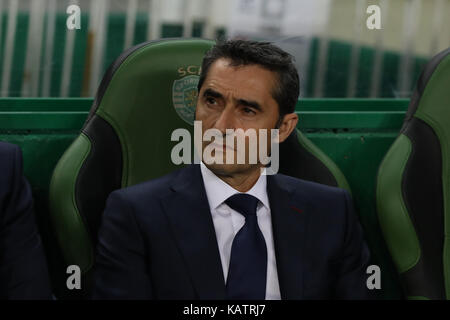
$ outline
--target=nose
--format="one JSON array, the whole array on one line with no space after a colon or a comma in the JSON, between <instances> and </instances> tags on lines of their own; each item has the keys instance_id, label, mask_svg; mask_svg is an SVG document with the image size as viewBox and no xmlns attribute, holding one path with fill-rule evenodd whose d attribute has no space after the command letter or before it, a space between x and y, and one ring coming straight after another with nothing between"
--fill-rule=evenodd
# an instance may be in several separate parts
<instances>
[{"instance_id":1,"label":"nose","mask_svg":"<svg viewBox=\"0 0 450 320\"><path fill-rule=\"evenodd\" d=\"M216 121L215 124L214 128L215 128L222 132L223 135L227 134L226 133L226 129L235 129L235 124L234 113L231 107L227 106L222 111Z\"/></svg>"}]
</instances>

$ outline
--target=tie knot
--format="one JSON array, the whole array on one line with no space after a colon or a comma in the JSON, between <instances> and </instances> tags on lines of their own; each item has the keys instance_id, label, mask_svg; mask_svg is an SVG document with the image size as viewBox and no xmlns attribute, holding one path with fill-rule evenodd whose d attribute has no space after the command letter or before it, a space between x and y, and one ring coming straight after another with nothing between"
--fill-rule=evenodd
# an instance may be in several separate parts
<instances>
[{"instance_id":1,"label":"tie knot","mask_svg":"<svg viewBox=\"0 0 450 320\"><path fill-rule=\"evenodd\" d=\"M225 202L229 207L245 216L245 217L253 215L256 216L256 211L259 200L255 197L251 195L242 193L238 194L236 194L228 198Z\"/></svg>"}]
</instances>

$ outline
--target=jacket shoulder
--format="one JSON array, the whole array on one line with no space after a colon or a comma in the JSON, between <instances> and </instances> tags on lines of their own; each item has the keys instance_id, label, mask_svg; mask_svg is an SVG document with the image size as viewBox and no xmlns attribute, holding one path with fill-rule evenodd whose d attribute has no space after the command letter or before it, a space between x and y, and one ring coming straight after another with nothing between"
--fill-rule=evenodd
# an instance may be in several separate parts
<instances>
[{"instance_id":1,"label":"jacket shoulder","mask_svg":"<svg viewBox=\"0 0 450 320\"><path fill-rule=\"evenodd\" d=\"M147 199L149 200L158 198L164 195L169 191L174 179L179 175L182 170L186 170L183 168L174 171L161 177L145 181L132 186L127 187L117 190L113 192L118 196L126 199L132 202L136 201L140 201L143 199Z\"/></svg>"},{"instance_id":2,"label":"jacket shoulder","mask_svg":"<svg viewBox=\"0 0 450 320\"><path fill-rule=\"evenodd\" d=\"M349 195L348 191L344 189L338 187L326 185L315 182L305 180L281 174L277 174L275 177L281 186L286 186L291 192L295 193L299 193L306 196L310 199L321 198L334 198L336 197L341 198L344 194Z\"/></svg>"},{"instance_id":3,"label":"jacket shoulder","mask_svg":"<svg viewBox=\"0 0 450 320\"><path fill-rule=\"evenodd\" d=\"M12 158L14 154L20 150L18 146L16 145L0 141L0 158L3 162L5 158L6 159Z\"/></svg>"},{"instance_id":4,"label":"jacket shoulder","mask_svg":"<svg viewBox=\"0 0 450 320\"><path fill-rule=\"evenodd\" d=\"M0 142L0 173L1 171L4 179L0 179L0 182L3 182L7 184L11 184L11 178L17 174L16 170L21 170L22 166L22 161L20 149L17 145L12 144L3 142Z\"/></svg>"}]
</instances>

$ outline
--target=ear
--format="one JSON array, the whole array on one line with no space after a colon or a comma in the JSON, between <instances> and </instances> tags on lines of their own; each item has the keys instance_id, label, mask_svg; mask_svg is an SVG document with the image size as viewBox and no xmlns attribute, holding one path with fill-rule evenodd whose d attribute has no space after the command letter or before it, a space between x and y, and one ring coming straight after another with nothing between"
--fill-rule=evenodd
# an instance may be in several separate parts
<instances>
[{"instance_id":1,"label":"ear","mask_svg":"<svg viewBox=\"0 0 450 320\"><path fill-rule=\"evenodd\" d=\"M295 129L298 122L298 115L295 113L290 113L285 115L284 115L283 119L279 127L279 143L280 143L287 139L287 138L292 132Z\"/></svg>"}]
</instances>

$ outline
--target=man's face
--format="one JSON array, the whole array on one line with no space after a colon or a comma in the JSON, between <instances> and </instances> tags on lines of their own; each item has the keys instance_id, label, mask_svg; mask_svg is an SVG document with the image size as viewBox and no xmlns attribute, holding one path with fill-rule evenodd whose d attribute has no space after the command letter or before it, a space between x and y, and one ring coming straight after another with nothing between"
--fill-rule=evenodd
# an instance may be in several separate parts
<instances>
[{"instance_id":1,"label":"man's face","mask_svg":"<svg viewBox=\"0 0 450 320\"><path fill-rule=\"evenodd\" d=\"M223 143L225 144L226 129L241 129L246 130L251 128L255 129L259 141L260 129L266 129L268 133L266 142L268 151L270 152L270 129L274 129L279 118L279 107L272 94L277 81L277 74L258 65L230 66L228 59L219 59L212 64L205 80L199 92L196 110L196 120L201 121L203 131L210 129L218 129L223 135ZM245 149L246 157L245 164L237 164L236 139L234 145L234 150L225 148L221 149L224 164L206 164L209 169L220 175L230 175L244 172L256 166L260 168L261 164L249 164L248 158L249 152L249 144L248 137L246 137ZM234 164L226 163L226 152L233 152ZM206 146L214 142L202 141L202 153ZM215 152L211 153L214 157Z\"/></svg>"}]
</instances>

